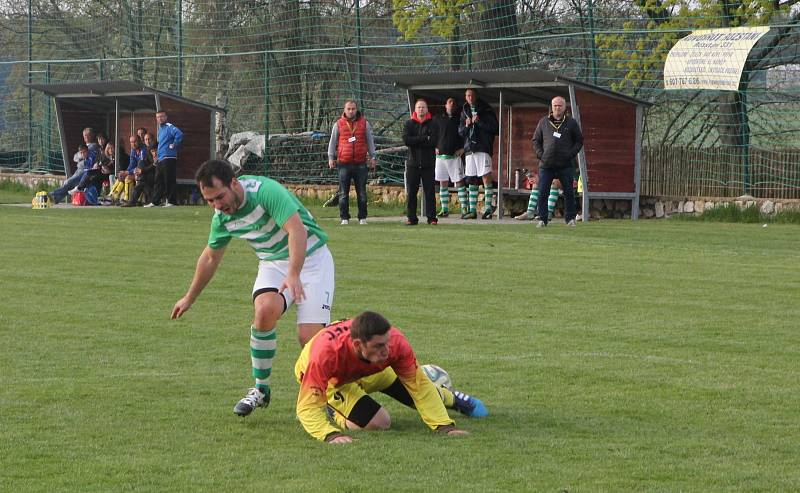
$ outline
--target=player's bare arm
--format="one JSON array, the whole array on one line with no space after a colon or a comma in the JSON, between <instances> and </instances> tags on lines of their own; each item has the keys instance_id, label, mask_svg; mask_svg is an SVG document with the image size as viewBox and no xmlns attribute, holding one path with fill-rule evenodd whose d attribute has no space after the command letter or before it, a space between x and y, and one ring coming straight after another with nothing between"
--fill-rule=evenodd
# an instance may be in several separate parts
<instances>
[{"instance_id":1,"label":"player's bare arm","mask_svg":"<svg viewBox=\"0 0 800 493\"><path fill-rule=\"evenodd\" d=\"M213 277L224 255L225 248L215 249L206 246L198 259L195 272L189 288L187 292L181 299L177 301L172 310L171 319L177 319L190 308L196 299Z\"/></svg>"},{"instance_id":2,"label":"player's bare arm","mask_svg":"<svg viewBox=\"0 0 800 493\"><path fill-rule=\"evenodd\" d=\"M289 267L287 275L280 288L280 291L288 290L293 298L297 301L303 300L305 296L300 278L300 274L305 260L305 254L307 243L307 232L298 213L295 213L284 223L283 228L287 231L288 237L289 259Z\"/></svg>"}]
</instances>

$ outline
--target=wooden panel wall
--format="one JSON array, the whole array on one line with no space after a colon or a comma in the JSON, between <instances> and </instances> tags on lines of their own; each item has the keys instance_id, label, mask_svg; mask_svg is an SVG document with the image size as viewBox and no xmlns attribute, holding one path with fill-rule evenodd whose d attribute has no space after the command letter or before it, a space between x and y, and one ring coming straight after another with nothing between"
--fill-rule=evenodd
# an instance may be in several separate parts
<instances>
[{"instance_id":1,"label":"wooden panel wall","mask_svg":"<svg viewBox=\"0 0 800 493\"><path fill-rule=\"evenodd\" d=\"M213 157L210 138L211 132L211 114L209 110L190 105L177 100L169 99L161 96L160 101L162 109L167 112L169 122L181 129L184 135L182 148L178 151L178 179L188 179L193 180L196 171L202 163ZM155 128L155 120L153 120L153 128Z\"/></svg>"},{"instance_id":2,"label":"wooden panel wall","mask_svg":"<svg viewBox=\"0 0 800 493\"><path fill-rule=\"evenodd\" d=\"M636 128L636 105L591 92L576 90L576 96L580 111L586 157L588 165L589 190L597 192L635 192L635 150Z\"/></svg>"},{"instance_id":3,"label":"wooden panel wall","mask_svg":"<svg viewBox=\"0 0 800 493\"><path fill-rule=\"evenodd\" d=\"M129 145L128 138L133 134L137 128L142 127L146 128L150 134L156 133L155 111L137 111L135 112L121 112L119 126L120 138L124 145L127 153Z\"/></svg>"},{"instance_id":4,"label":"wooden panel wall","mask_svg":"<svg viewBox=\"0 0 800 493\"><path fill-rule=\"evenodd\" d=\"M76 106L63 101L59 102L62 109L62 119L64 131L64 136L67 147L67 155L64 156L69 165L69 177L76 169L76 164L72 159L78 149L78 145L84 143L82 133L83 129L87 127L91 127L98 131L106 132L106 115Z\"/></svg>"},{"instance_id":5,"label":"wooden panel wall","mask_svg":"<svg viewBox=\"0 0 800 493\"><path fill-rule=\"evenodd\" d=\"M513 108L512 126L511 130L512 140L511 160L512 178L513 180L513 170L518 169L525 169L534 173L538 173L538 160L533 150L532 139L537 125L540 119L548 114L548 108L544 106L539 107L517 107Z\"/></svg>"}]
</instances>

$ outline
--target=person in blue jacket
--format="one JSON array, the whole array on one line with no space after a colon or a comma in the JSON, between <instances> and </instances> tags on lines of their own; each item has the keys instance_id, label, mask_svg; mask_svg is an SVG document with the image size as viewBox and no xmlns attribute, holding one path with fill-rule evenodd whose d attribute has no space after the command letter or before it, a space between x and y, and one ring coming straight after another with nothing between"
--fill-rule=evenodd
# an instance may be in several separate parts
<instances>
[{"instance_id":1,"label":"person in blue jacket","mask_svg":"<svg viewBox=\"0 0 800 493\"><path fill-rule=\"evenodd\" d=\"M156 119L158 127L157 139L158 143L155 185L152 201L144 207L153 207L160 204L161 200L165 199L164 207L169 207L177 204L176 192L177 184L177 164L178 150L183 140L183 134L180 129L167 121L168 117L165 111L161 110L156 112Z\"/></svg>"}]
</instances>

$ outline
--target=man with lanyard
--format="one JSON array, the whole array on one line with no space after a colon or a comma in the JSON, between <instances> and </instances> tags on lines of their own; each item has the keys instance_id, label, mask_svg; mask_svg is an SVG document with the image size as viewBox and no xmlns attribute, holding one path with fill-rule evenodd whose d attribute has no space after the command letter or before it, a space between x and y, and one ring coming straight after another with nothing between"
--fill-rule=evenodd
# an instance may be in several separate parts
<instances>
[{"instance_id":1,"label":"man with lanyard","mask_svg":"<svg viewBox=\"0 0 800 493\"><path fill-rule=\"evenodd\" d=\"M349 224L350 215L349 208L349 193L351 180L355 184L358 207L358 217L360 225L367 225L367 196L366 187L368 175L367 163L373 170L376 165L376 151L371 127L369 123L358 110L356 102L349 98L345 103L342 115L333 126L328 149L329 169L335 169L338 164L339 186L339 204L341 225Z\"/></svg>"},{"instance_id":2,"label":"man with lanyard","mask_svg":"<svg viewBox=\"0 0 800 493\"><path fill-rule=\"evenodd\" d=\"M568 226L575 226L576 207L573 186L573 174L574 160L583 145L583 138L578 122L566 114L566 102L563 97L557 96L551 100L551 113L539 121L532 140L533 148L539 160L538 198L537 209L539 220L536 227L545 227L549 221L547 203L552 183L555 178L559 180L563 188L565 208L564 220Z\"/></svg>"},{"instance_id":3,"label":"man with lanyard","mask_svg":"<svg viewBox=\"0 0 800 493\"><path fill-rule=\"evenodd\" d=\"M326 244L328 237L297 198L275 180L259 176L235 177L232 166L227 161L213 160L204 163L197 171L196 181L203 197L215 210L207 245L198 259L195 272L188 291L173 307L171 318L176 319L189 309L216 272L230 240L237 237L248 241L259 260L258 273L252 289L254 319L250 329L250 352L255 386L234 406L234 414L247 417L256 407L269 405L271 395L269 380L276 350L276 326L279 319L293 303L297 304L297 328L301 347L329 322L334 291L334 263Z\"/></svg>"}]
</instances>

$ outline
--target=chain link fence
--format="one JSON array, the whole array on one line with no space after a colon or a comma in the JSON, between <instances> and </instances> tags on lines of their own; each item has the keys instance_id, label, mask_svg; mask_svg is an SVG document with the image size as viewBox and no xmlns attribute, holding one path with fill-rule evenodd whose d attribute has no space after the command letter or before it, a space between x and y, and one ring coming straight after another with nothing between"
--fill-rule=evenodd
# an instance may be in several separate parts
<instances>
[{"instance_id":1,"label":"chain link fence","mask_svg":"<svg viewBox=\"0 0 800 493\"><path fill-rule=\"evenodd\" d=\"M653 102L645 115L642 191L653 195L698 192L730 197L748 192L758 196L800 198L800 119L800 36L798 11L791 1L730 3L722 0L606 0L482 0L375 1L343 0L216 1L212 0L74 0L56 1L0 2L0 169L34 173L62 173L63 164L53 104L49 97L30 89L26 84L103 80L132 80L160 90L226 108L225 136L248 130L270 135L268 157L249 161L244 169L289 182L335 183L335 175L326 167L326 140L346 98L355 98L372 124L380 152L379 174L381 182L401 183L404 153L397 150L408 109L405 92L383 81L381 74L481 69L540 68ZM670 47L693 29L769 24L771 31L751 50L738 91L664 91L663 64Z\"/></svg>"}]
</instances>

